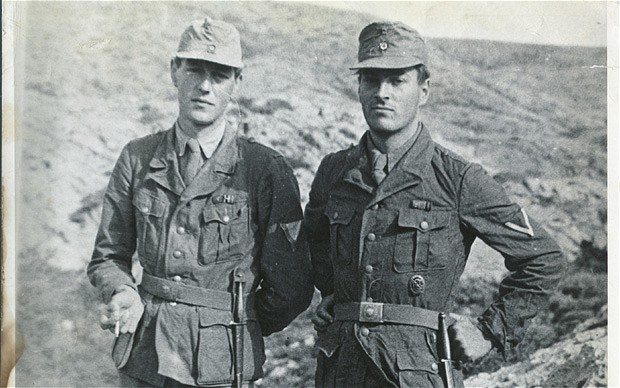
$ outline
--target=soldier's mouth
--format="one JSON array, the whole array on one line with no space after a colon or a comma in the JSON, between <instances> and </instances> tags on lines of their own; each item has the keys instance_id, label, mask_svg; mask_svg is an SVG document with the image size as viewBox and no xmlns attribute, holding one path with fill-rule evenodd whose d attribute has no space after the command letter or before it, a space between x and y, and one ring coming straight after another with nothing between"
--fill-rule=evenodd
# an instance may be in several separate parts
<instances>
[{"instance_id":1,"label":"soldier's mouth","mask_svg":"<svg viewBox=\"0 0 620 388\"><path fill-rule=\"evenodd\" d=\"M388 108L390 107L382 106L371 106L371 110L376 111L394 111L394 109Z\"/></svg>"},{"instance_id":2,"label":"soldier's mouth","mask_svg":"<svg viewBox=\"0 0 620 388\"><path fill-rule=\"evenodd\" d=\"M199 99L192 99L192 102L204 105L214 105L213 103L207 100Z\"/></svg>"}]
</instances>

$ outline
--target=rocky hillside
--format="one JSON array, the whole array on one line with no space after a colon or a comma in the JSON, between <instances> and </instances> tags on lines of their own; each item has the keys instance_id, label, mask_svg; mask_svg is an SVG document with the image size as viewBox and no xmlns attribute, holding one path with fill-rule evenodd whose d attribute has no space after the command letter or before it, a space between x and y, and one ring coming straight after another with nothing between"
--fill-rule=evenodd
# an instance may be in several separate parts
<instances>
[{"instance_id":1,"label":"rocky hillside","mask_svg":"<svg viewBox=\"0 0 620 388\"><path fill-rule=\"evenodd\" d=\"M233 22L242 34L246 66L240 99L229 114L243 133L271 146L287 156L298 178L305 203L314 171L323 155L356 142L366 129L356 97L356 77L346 68L354 61L358 31L374 18L302 4L255 2L202 3L130 2L30 2L22 4L22 21L15 27L23 62L23 89L18 96L20 155L19 199L18 316L27 347L18 371L19 386L113 385L114 373L108 356L110 338L97 328L96 296L85 280L83 270L90 257L100 211L101 195L120 149L130 139L170 127L176 118L176 95L169 76L169 61L176 48L177 40L188 21L209 15ZM592 66L606 63L605 49L535 46L476 41L431 40L432 97L421 114L436 140L470 160L481 162L535 218L545 225L573 261L582 254L584 245L606 250L606 70ZM313 333L305 315L288 330L270 340L273 345L267 367L266 386L311 386ZM468 279L494 281L502 274L502 258L477 245L466 274Z\"/></svg>"}]
</instances>

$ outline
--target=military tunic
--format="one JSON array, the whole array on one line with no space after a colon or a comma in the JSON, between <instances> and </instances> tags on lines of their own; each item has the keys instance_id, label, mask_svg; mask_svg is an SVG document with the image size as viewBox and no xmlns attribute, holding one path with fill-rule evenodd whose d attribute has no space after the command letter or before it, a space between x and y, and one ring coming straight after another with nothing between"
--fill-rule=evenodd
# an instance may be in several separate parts
<instances>
[{"instance_id":1,"label":"military tunic","mask_svg":"<svg viewBox=\"0 0 620 388\"><path fill-rule=\"evenodd\" d=\"M302 214L297 183L291 169L280 154L255 142L237 137L234 128L227 127L221 143L188 186L181 179L173 129L131 141L123 150L114 168L104 199L101 223L88 273L91 282L100 290L105 303L109 303L114 292L124 285L138 289L146 308L135 335L121 335L115 343L112 357L123 373L155 385L162 385L167 377L183 384L205 386L232 382L232 336L231 329L232 273L237 267L244 272L246 281L246 314L248 322L245 331L244 375L247 381L262 377L262 366L265 360L262 336L281 330L309 305L313 290L310 278L310 265L305 241L298 237ZM136 286L130 270L134 251L143 269L142 285Z\"/></svg>"},{"instance_id":2,"label":"military tunic","mask_svg":"<svg viewBox=\"0 0 620 388\"><path fill-rule=\"evenodd\" d=\"M451 311L454 294L474 240L479 238L502 254L510 274L501 282L498 298L479 319L479 326L498 349L503 350L518 343L523 336L527 323L547 301L550 293L562 275L565 261L558 247L541 227L529 218L521 207L510 200L499 183L495 181L477 164L469 163L434 142L426 128L422 127L419 137L378 187L372 179L367 147L368 133L357 146L326 156L321 163L312 186L305 217L316 285L324 297L333 294L338 307L362 302L381 303L386 306L367 304L372 309L405 306L413 306L432 311ZM414 386L444 386L439 374L436 330L421 325L338 319L320 334L317 345L320 349L317 372L317 387ZM462 384L462 374L456 373L457 384ZM409 314L403 314L404 319L415 319Z\"/></svg>"}]
</instances>

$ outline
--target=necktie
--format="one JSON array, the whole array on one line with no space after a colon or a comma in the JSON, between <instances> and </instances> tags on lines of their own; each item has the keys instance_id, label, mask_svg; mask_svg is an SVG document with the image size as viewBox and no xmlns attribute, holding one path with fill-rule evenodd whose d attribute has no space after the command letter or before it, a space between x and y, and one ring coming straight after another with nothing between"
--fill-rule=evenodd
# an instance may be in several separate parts
<instances>
[{"instance_id":1,"label":"necktie","mask_svg":"<svg viewBox=\"0 0 620 388\"><path fill-rule=\"evenodd\" d=\"M192 138L187 141L187 147L186 151L183 157L182 174L183 180L186 186L188 186L196 175L200 168L203 162L199 144L197 140Z\"/></svg>"},{"instance_id":2,"label":"necktie","mask_svg":"<svg viewBox=\"0 0 620 388\"><path fill-rule=\"evenodd\" d=\"M382 154L377 153L373 155L373 169L372 174L378 186L386 176L385 168L387 164L387 154Z\"/></svg>"}]
</instances>

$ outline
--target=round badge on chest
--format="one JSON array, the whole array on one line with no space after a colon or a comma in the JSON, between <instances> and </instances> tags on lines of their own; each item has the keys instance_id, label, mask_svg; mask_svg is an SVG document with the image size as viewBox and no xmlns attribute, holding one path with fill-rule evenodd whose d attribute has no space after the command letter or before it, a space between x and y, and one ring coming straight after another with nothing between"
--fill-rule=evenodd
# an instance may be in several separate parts
<instances>
[{"instance_id":1,"label":"round badge on chest","mask_svg":"<svg viewBox=\"0 0 620 388\"><path fill-rule=\"evenodd\" d=\"M409 290L412 295L419 295L423 293L425 289L425 279L420 275L414 275L410 278L409 283Z\"/></svg>"}]
</instances>

